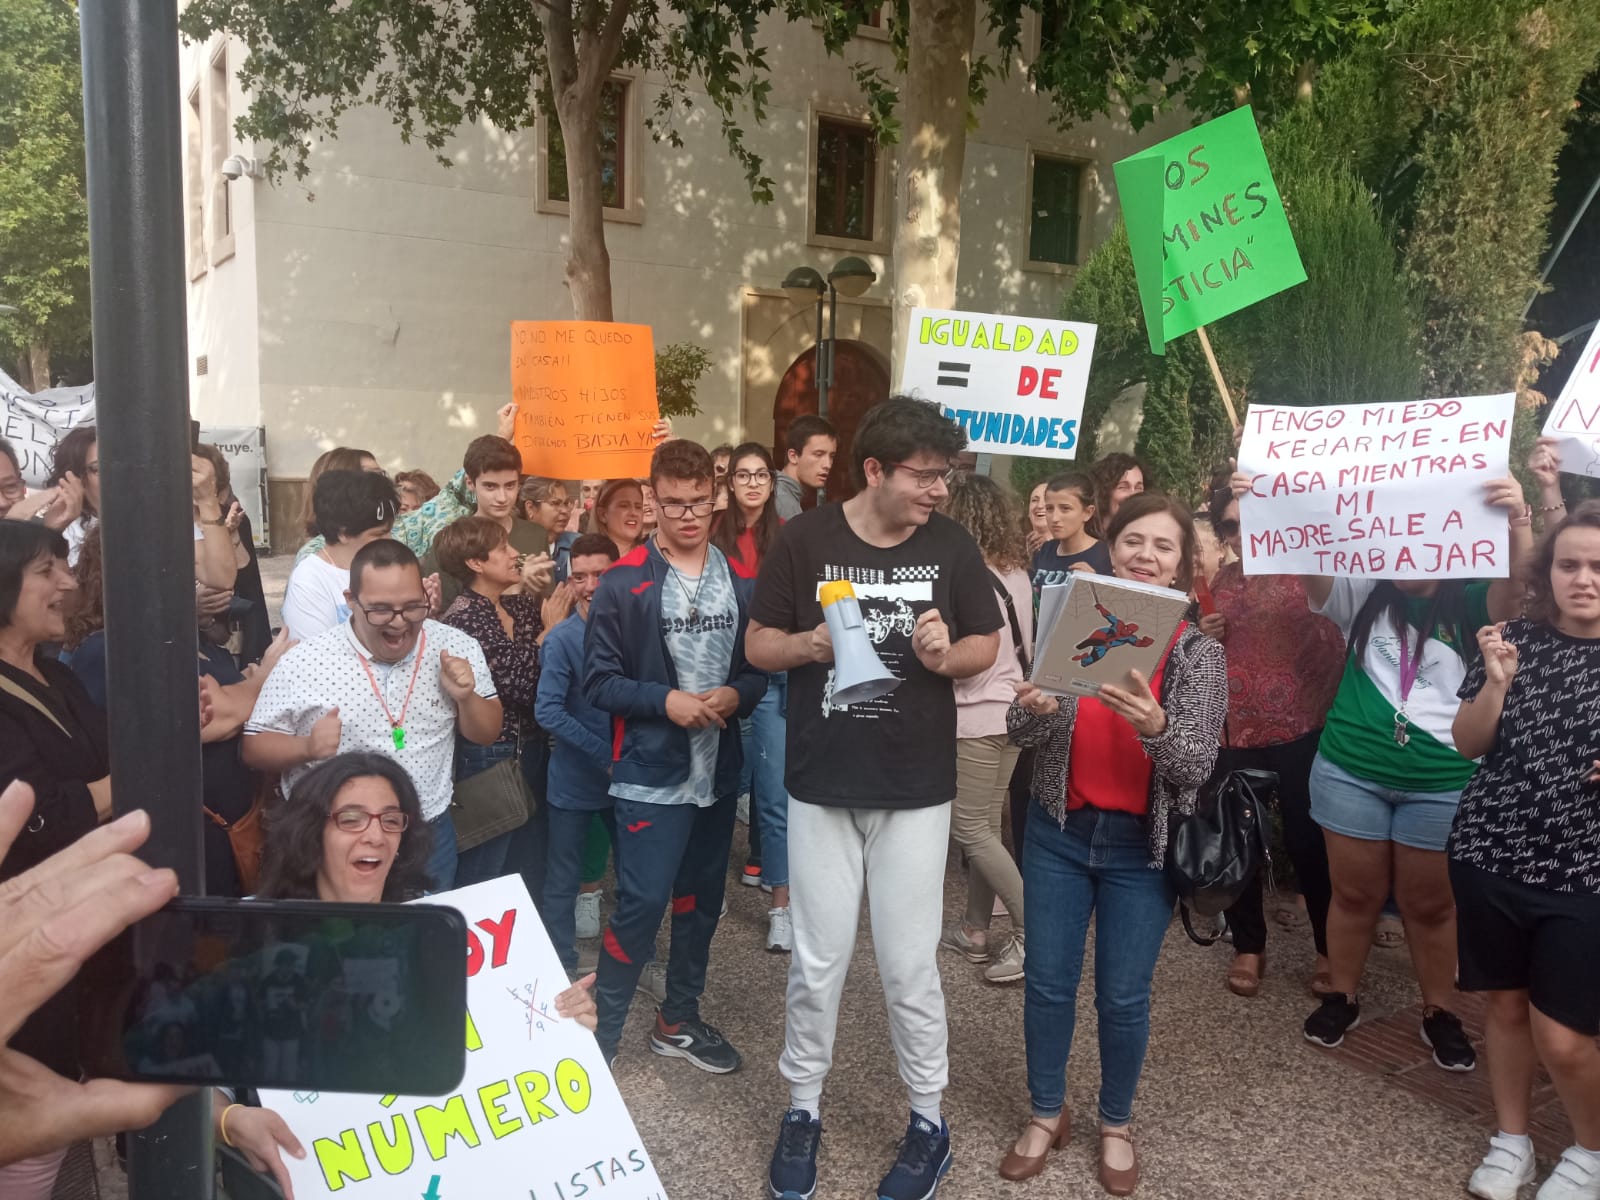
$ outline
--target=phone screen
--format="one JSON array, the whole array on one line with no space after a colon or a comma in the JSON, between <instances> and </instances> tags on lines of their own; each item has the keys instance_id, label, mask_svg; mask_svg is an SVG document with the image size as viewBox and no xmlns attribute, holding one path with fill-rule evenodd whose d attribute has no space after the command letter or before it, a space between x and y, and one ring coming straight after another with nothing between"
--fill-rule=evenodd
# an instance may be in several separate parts
<instances>
[{"instance_id":1,"label":"phone screen","mask_svg":"<svg viewBox=\"0 0 1600 1200\"><path fill-rule=\"evenodd\" d=\"M466 929L455 909L422 905L181 899L127 930L86 965L85 986L80 988L80 1054L86 1074L117 1079L315 1091L437 1095L453 1090L465 1072Z\"/></svg>"}]
</instances>

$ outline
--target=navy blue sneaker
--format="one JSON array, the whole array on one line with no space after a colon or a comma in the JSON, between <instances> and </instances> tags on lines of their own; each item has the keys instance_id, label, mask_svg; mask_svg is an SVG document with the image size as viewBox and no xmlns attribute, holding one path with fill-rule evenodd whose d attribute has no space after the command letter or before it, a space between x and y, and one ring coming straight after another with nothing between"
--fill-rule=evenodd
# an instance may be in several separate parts
<instances>
[{"instance_id":1,"label":"navy blue sneaker","mask_svg":"<svg viewBox=\"0 0 1600 1200\"><path fill-rule=\"evenodd\" d=\"M927 1120L913 1113L895 1163L878 1186L878 1200L933 1200L940 1183L951 1167L953 1159L948 1124L942 1121L937 1129Z\"/></svg>"},{"instance_id":2,"label":"navy blue sneaker","mask_svg":"<svg viewBox=\"0 0 1600 1200\"><path fill-rule=\"evenodd\" d=\"M768 1186L771 1200L811 1200L816 1191L817 1181L816 1159L822 1131L821 1121L812 1118L806 1110L792 1108L787 1110L781 1124L779 1138L770 1162Z\"/></svg>"}]
</instances>

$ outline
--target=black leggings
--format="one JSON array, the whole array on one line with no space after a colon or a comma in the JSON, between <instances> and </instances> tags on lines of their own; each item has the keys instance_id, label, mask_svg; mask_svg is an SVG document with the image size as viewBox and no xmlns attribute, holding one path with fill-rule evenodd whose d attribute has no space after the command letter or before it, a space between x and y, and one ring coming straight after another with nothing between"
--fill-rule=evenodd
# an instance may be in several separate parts
<instances>
[{"instance_id":1,"label":"black leggings","mask_svg":"<svg viewBox=\"0 0 1600 1200\"><path fill-rule=\"evenodd\" d=\"M1285 846L1306 904L1317 954L1327 955L1326 923L1331 894L1326 846L1321 828L1311 818L1308 779L1321 736L1319 729L1291 742L1256 748L1221 748L1218 761L1218 770L1253 768L1276 772L1279 778L1277 796L1282 816ZM1226 914L1236 954L1261 954L1266 946L1266 926L1261 878L1259 872Z\"/></svg>"}]
</instances>

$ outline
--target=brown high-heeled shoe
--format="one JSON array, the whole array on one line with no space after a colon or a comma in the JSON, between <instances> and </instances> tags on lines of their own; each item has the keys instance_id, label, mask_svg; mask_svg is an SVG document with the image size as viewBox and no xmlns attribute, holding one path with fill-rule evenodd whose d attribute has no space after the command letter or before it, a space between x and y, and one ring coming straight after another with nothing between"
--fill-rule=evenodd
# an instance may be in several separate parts
<instances>
[{"instance_id":1,"label":"brown high-heeled shoe","mask_svg":"<svg viewBox=\"0 0 1600 1200\"><path fill-rule=\"evenodd\" d=\"M1064 1109L1055 1129L1051 1129L1041 1118L1030 1118L1029 1125L1040 1129L1051 1136L1044 1152L1036 1156L1028 1156L1017 1153L1015 1146L1005 1155L999 1168L1000 1177L1010 1181L1022 1181L1036 1176L1042 1172L1052 1151L1061 1150L1070 1138L1070 1116Z\"/></svg>"},{"instance_id":2,"label":"brown high-heeled shoe","mask_svg":"<svg viewBox=\"0 0 1600 1200\"><path fill-rule=\"evenodd\" d=\"M1111 1168L1104 1158L1103 1145L1099 1163L1099 1180L1104 1190L1114 1196L1122 1197L1131 1195L1137 1187L1140 1177L1140 1169L1136 1151L1133 1165L1126 1169ZM1102 1129L1098 1132L1102 1141L1111 1138L1123 1140L1132 1148L1133 1140L1129 1131Z\"/></svg>"}]
</instances>

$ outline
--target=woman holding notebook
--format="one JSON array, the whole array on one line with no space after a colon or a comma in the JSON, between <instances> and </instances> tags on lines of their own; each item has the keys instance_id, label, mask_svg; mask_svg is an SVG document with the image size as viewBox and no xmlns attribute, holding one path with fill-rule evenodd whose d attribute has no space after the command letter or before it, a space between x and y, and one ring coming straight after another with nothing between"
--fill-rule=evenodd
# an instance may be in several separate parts
<instances>
[{"instance_id":1,"label":"woman holding notebook","mask_svg":"<svg viewBox=\"0 0 1600 1200\"><path fill-rule=\"evenodd\" d=\"M1030 918L1024 1022L1032 1118L1000 1165L1001 1177L1018 1181L1039 1174L1052 1150L1065 1145L1071 1128L1065 1104L1065 1069L1071 1048L1087 931L1092 917L1096 930L1095 979L1101 1073L1099 1103L1100 1183L1112 1195L1130 1195L1138 1181L1139 1169L1128 1126L1148 1040L1151 979L1175 900L1163 871L1169 817L1194 811L1197 791L1211 775L1227 705L1227 672L1222 647L1185 621L1165 639L1166 649L1148 678L1134 671L1125 686L1102 685L1096 695L1057 697L1022 683L1006 717L1012 742L1037 749L1022 869ZM1133 583L1185 591L1191 586L1196 534L1188 509L1163 495L1139 494L1124 500L1105 531L1114 577Z\"/></svg>"}]
</instances>

